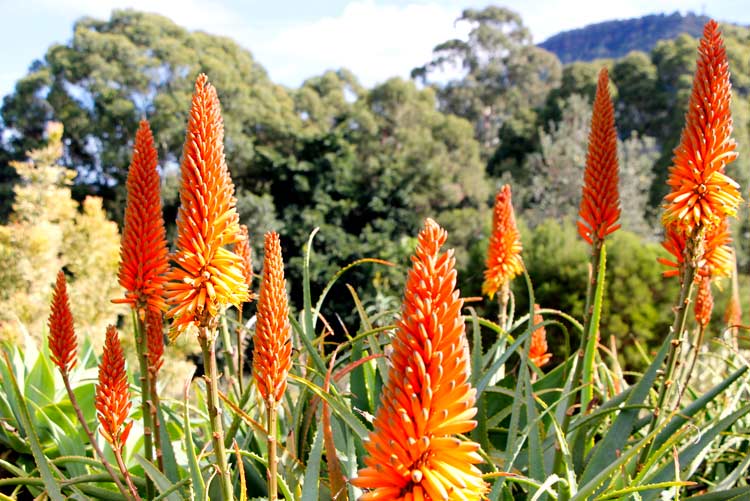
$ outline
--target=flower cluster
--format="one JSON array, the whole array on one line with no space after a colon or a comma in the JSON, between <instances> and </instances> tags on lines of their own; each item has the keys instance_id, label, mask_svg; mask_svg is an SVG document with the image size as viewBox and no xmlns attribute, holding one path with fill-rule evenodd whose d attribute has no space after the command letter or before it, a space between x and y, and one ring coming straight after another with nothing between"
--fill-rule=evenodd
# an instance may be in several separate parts
<instances>
[{"instance_id":1,"label":"flower cluster","mask_svg":"<svg viewBox=\"0 0 750 501\"><path fill-rule=\"evenodd\" d=\"M512 203L511 187L505 184L496 195L493 214L492 231L488 247L482 292L492 299L496 293L516 276L523 272L523 262L521 258L522 245L520 239L520 234L517 228Z\"/></svg>"},{"instance_id":2,"label":"flower cluster","mask_svg":"<svg viewBox=\"0 0 750 501\"><path fill-rule=\"evenodd\" d=\"M617 221L620 215L618 182L617 139L614 117L614 110L608 88L609 82L607 68L602 68L599 75L592 114L581 203L579 213L578 232L590 244L600 241L620 227Z\"/></svg>"},{"instance_id":3,"label":"flower cluster","mask_svg":"<svg viewBox=\"0 0 750 501\"><path fill-rule=\"evenodd\" d=\"M456 288L455 260L451 251L441 253L440 249L447 239L447 233L429 218L418 237L418 244L407 279L402 314L393 343L392 364L373 425L374 429L365 445L368 455L353 485L370 490L360 500L451 499L480 500L487 489L475 464L481 462L477 443L460 440L452 435L470 432L476 425L475 391L470 384L470 362L464 322L460 313L463 303Z\"/></svg>"},{"instance_id":4,"label":"flower cluster","mask_svg":"<svg viewBox=\"0 0 750 501\"><path fill-rule=\"evenodd\" d=\"M675 257L675 261L665 261L681 270L687 259L702 275L725 276L731 274L731 256L730 241L726 217L735 216L741 200L738 184L725 174L725 167L737 157L735 141L730 137L732 130L732 119L730 111L731 86L726 53L717 23L712 20L705 25L703 37L700 42L698 59L685 124L678 147L674 151L673 163L667 183L672 191L666 195L663 219L666 234L664 246ZM680 271L667 271L667 275L677 275Z\"/></svg>"},{"instance_id":5,"label":"flower cluster","mask_svg":"<svg viewBox=\"0 0 750 501\"><path fill-rule=\"evenodd\" d=\"M249 298L242 258L223 246L235 243L241 238L234 189L225 160L223 145L224 129L219 100L215 89L203 73L196 81L189 118L181 168L180 207L177 222L178 235L174 259L176 266L169 272L166 287L167 301L170 307L167 316L173 319L172 330L175 336L191 326L203 327L229 304L239 305Z\"/></svg>"}]
</instances>

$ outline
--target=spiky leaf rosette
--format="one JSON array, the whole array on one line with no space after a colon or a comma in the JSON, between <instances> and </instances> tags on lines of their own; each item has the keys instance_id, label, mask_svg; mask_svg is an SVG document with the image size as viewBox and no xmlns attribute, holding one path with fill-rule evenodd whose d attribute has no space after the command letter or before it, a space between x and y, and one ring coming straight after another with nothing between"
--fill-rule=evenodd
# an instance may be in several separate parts
<instances>
[{"instance_id":1,"label":"spiky leaf rosette","mask_svg":"<svg viewBox=\"0 0 750 501\"><path fill-rule=\"evenodd\" d=\"M125 423L128 417L131 405L124 353L119 340L116 328L110 324L107 328L103 354L99 367L99 375L95 393L95 405L102 435L113 448L120 450L126 441L133 423L132 421Z\"/></svg>"},{"instance_id":2,"label":"spiky leaf rosette","mask_svg":"<svg viewBox=\"0 0 750 501\"><path fill-rule=\"evenodd\" d=\"M482 292L492 298L503 286L523 271L523 263L521 257L522 246L520 239L520 234L517 228L512 203L512 197L510 185L505 184L496 195L493 214L492 229L488 247Z\"/></svg>"},{"instance_id":3,"label":"spiky leaf rosette","mask_svg":"<svg viewBox=\"0 0 750 501\"><path fill-rule=\"evenodd\" d=\"M216 89L208 81L206 75L201 74L196 81L187 129L181 171L180 207L177 222L178 233L176 251L173 258L176 265L168 274L167 301L170 307L167 316L173 319L172 334L176 336L190 326L205 327L229 304L238 305L247 300L248 290L243 274L243 264L241 258L223 246L237 242L239 230L234 189L225 160L223 146L224 127Z\"/></svg>"},{"instance_id":4,"label":"spiky leaf rosette","mask_svg":"<svg viewBox=\"0 0 750 501\"><path fill-rule=\"evenodd\" d=\"M168 268L168 253L160 194L160 182L157 170L157 153L148 121L142 120L136 135L132 157L127 180L127 204L125 210L123 235L121 241L119 283L126 291L125 299L112 300L117 303L126 303L137 309L145 307L162 311L167 309L164 299L164 285ZM145 320L145 311L138 312Z\"/></svg>"},{"instance_id":5,"label":"spiky leaf rosette","mask_svg":"<svg viewBox=\"0 0 750 501\"><path fill-rule=\"evenodd\" d=\"M441 254L440 250L448 235L437 223L428 219L418 237L418 243L407 278L402 313L395 335L388 378L366 447L365 466L351 483L369 491L361 497L361 501L384 500L479 500L487 489L480 472L474 465L481 462L476 442L458 440L454 435L471 431L476 425L475 390L470 385L470 362L464 322L461 315L462 301L456 288L455 260L452 249Z\"/></svg>"},{"instance_id":6,"label":"spiky leaf rosette","mask_svg":"<svg viewBox=\"0 0 750 501\"><path fill-rule=\"evenodd\" d=\"M63 374L68 374L75 366L77 362L77 338L74 328L74 323L68 296L64 272L60 270L57 275L56 282L53 292L50 315L48 321L49 332L48 339L51 361L55 363Z\"/></svg>"},{"instance_id":7,"label":"spiky leaf rosette","mask_svg":"<svg viewBox=\"0 0 750 501\"><path fill-rule=\"evenodd\" d=\"M263 400L273 405L280 402L286 387L288 373L292 367L291 354L292 346L285 276L279 236L275 231L265 234L264 245L264 261L257 310L256 332L254 338L253 375Z\"/></svg>"},{"instance_id":8,"label":"spiky leaf rosette","mask_svg":"<svg viewBox=\"0 0 750 501\"><path fill-rule=\"evenodd\" d=\"M578 232L591 245L594 240L601 241L621 226L617 223L620 215L618 162L617 157L617 137L614 118L614 111L608 88L609 82L607 68L602 68L600 72L593 106L583 189L579 215Z\"/></svg>"},{"instance_id":9,"label":"spiky leaf rosette","mask_svg":"<svg viewBox=\"0 0 750 501\"><path fill-rule=\"evenodd\" d=\"M726 53L718 25L713 19L705 25L699 48L699 55L686 117L686 123L682 133L680 143L674 151L673 165L670 169L668 181L671 191L665 198L665 212L663 218L666 225L677 225L681 232L691 236L700 228L708 229L719 224L725 216L735 216L741 199L737 183L725 174L725 166L736 158L736 143L730 136L732 129L732 119L730 111L731 86Z\"/></svg>"}]
</instances>

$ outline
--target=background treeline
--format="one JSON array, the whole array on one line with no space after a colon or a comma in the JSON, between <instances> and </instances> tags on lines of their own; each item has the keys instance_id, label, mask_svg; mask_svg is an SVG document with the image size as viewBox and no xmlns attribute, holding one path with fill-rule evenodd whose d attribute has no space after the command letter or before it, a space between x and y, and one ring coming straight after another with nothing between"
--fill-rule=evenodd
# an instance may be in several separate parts
<instances>
[{"instance_id":1,"label":"background treeline","mask_svg":"<svg viewBox=\"0 0 750 501\"><path fill-rule=\"evenodd\" d=\"M395 78L367 89L345 68L309 78L300 88L290 89L272 82L250 52L228 38L183 29L164 17L128 10L114 12L109 20L80 19L68 44L52 46L4 100L1 108L0 180L2 221L11 226L17 171L10 163L45 144L45 123L55 119L66 126L60 165L77 171L71 197L82 201L87 194L102 197L109 217L120 223L124 208L126 174L137 123L145 115L152 123L162 168L165 217L172 233L178 204L178 168L195 74L205 71L219 90L225 120L227 160L236 186L239 211L259 252L263 231L280 231L294 300L300 299L301 252L313 227L322 228L316 240L313 283L319 290L339 268L361 257L378 257L398 263L398 268L358 266L347 277L372 313L392 309L421 219L429 215L446 227L456 251L463 295L479 295L492 197L499 184L510 181L524 236L524 255L542 305L581 314L586 273L586 249L572 228L579 202L592 100L599 68L609 67L619 133L623 226L609 252L610 279L602 327L603 338L614 335L630 362L638 362L634 341L657 339L666 331L675 285L660 278L659 207L672 150L678 143L695 64L697 40L686 34L658 42L650 52L631 52L620 58L562 64L556 55L534 44L519 15L494 6L464 12L461 19L472 26L468 39L447 41L435 47L433 59L413 70L411 80ZM730 168L746 194L750 175L750 29L722 24L734 83L733 116L740 157ZM19 253L9 237L0 242L3 298L29 291L34 285L11 272ZM348 329L355 329L352 296L343 285L332 291L329 315L338 314ZM740 271L748 268L747 214L744 210L735 229ZM675 16L652 16L642 24L650 32L659 31L659 18L671 37ZM517 309L526 308L523 288L518 288ZM729 284L717 305L725 305Z\"/></svg>"}]
</instances>

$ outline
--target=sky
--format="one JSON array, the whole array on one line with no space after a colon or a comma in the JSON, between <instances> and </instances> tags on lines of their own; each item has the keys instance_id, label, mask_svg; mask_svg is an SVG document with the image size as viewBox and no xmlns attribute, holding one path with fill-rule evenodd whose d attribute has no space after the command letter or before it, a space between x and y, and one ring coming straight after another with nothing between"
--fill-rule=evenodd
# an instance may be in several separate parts
<instances>
[{"instance_id":1,"label":"sky","mask_svg":"<svg viewBox=\"0 0 750 501\"><path fill-rule=\"evenodd\" d=\"M0 97L10 93L16 80L24 75L33 61L42 58L50 45L70 41L75 20L85 16L106 19L113 8L130 8L163 14L186 28L232 37L253 53L274 81L292 87L298 86L308 77L321 74L328 69L347 68L353 71L364 85L370 86L393 76L407 77L411 69L430 61L433 46L448 39L465 37L467 26L455 23L464 8L481 8L491 3L505 6L520 13L525 25L529 27L537 43L558 32L612 19L622 19L657 13L687 12L704 13L721 21L750 24L750 13L745 0L623 0L615 2L603 0L508 0L504 1L422 0L0 0Z\"/></svg>"}]
</instances>

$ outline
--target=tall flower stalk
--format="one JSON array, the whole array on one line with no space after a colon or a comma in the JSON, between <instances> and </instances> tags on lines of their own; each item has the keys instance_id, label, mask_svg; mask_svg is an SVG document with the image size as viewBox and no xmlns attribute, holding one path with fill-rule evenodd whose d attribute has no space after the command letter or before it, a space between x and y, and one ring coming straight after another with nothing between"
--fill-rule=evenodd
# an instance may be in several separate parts
<instances>
[{"instance_id":1,"label":"tall flower stalk","mask_svg":"<svg viewBox=\"0 0 750 501\"><path fill-rule=\"evenodd\" d=\"M121 493L125 498L129 498L129 493L104 455L86 420L70 383L70 372L77 364L77 338L74 327L74 321L71 310L67 290L65 275L62 270L58 272L54 288L48 325L49 330L48 339L51 360L58 368L61 374L66 391L78 419L96 454Z\"/></svg>"},{"instance_id":2,"label":"tall flower stalk","mask_svg":"<svg viewBox=\"0 0 750 501\"><path fill-rule=\"evenodd\" d=\"M668 242L678 242L674 246L680 253L677 262L681 288L679 298L674 308L675 318L670 333L672 337L665 374L660 386L656 406L649 430L654 430L662 414L671 412L679 406L680 391L675 391L674 376L681 349L689 307L695 282L707 264L727 262L722 256L723 244L727 239L726 217L735 216L741 200L738 184L725 173L725 166L736 158L736 143L730 136L732 129L732 119L730 111L731 86L726 53L717 22L710 20L705 26L698 50L699 54L685 124L679 145L675 149L667 183L672 190L665 198L665 209L663 217ZM650 446L646 446L641 457L648 457ZM727 268L720 264L717 269Z\"/></svg>"},{"instance_id":3,"label":"tall flower stalk","mask_svg":"<svg viewBox=\"0 0 750 501\"><path fill-rule=\"evenodd\" d=\"M277 439L276 434L278 406L282 399L287 383L287 377L292 365L291 355L292 345L285 277L279 237L277 233L273 232L265 234L264 245L264 262L257 309L257 320L254 340L253 373L258 390L265 404L267 415L268 449L268 499L274 501L278 498L277 487Z\"/></svg>"},{"instance_id":4,"label":"tall flower stalk","mask_svg":"<svg viewBox=\"0 0 750 501\"><path fill-rule=\"evenodd\" d=\"M373 424L373 430L365 444L365 466L352 481L355 486L369 490L359 499L363 501L386 500L449 499L482 500L487 488L476 465L481 462L476 443L459 439L453 435L470 432L478 424L473 419L477 411L475 406L476 390L471 387L469 350L461 310L463 302L456 288L455 259L452 251L439 252L448 235L434 220L428 219L418 237L418 243L407 278L402 313L395 334L388 377Z\"/></svg>"},{"instance_id":5,"label":"tall flower stalk","mask_svg":"<svg viewBox=\"0 0 750 501\"><path fill-rule=\"evenodd\" d=\"M151 366L150 349L156 347L148 340L149 318L153 319L165 309L164 291L165 275L168 269L168 256L160 193L160 183L157 168L158 158L149 122L144 119L140 123L136 136L127 181L127 196L120 256L119 282L126 292L125 297L112 302L129 304L133 310L134 325L139 367L141 394L142 417L144 429L144 457L149 461L162 456L159 444L156 399L156 372ZM148 498L154 495L154 485L148 479L146 488ZM154 453L154 440L158 446Z\"/></svg>"},{"instance_id":6,"label":"tall flower stalk","mask_svg":"<svg viewBox=\"0 0 750 501\"><path fill-rule=\"evenodd\" d=\"M197 329L197 338L202 350L207 388L207 402L214 449L223 499L229 501L233 499L231 478L227 460L222 420L219 407L217 362L215 351L216 331L219 316L229 304L238 306L248 299L248 288L244 279L242 258L224 247L239 241L239 225L233 186L225 159L223 143L224 130L219 101L216 90L208 81L207 75L201 74L196 81L189 117L181 167L180 205L177 222L178 235L173 259L175 264L169 273L166 294L169 309L167 315L172 321L171 337L175 337L189 329Z\"/></svg>"},{"instance_id":7,"label":"tall flower stalk","mask_svg":"<svg viewBox=\"0 0 750 501\"><path fill-rule=\"evenodd\" d=\"M243 265L243 276L249 292L250 291L253 277L252 264L252 250L250 244L248 227L244 224L240 226L240 240L234 244L234 252L242 259ZM244 380L243 376L244 370L244 343L243 312L243 302L237 307L237 327L236 332L237 360L237 375L240 395L244 390ZM253 294L249 293L249 301Z\"/></svg>"},{"instance_id":8,"label":"tall flower stalk","mask_svg":"<svg viewBox=\"0 0 750 501\"><path fill-rule=\"evenodd\" d=\"M133 483L123 459L123 450L133 422L127 421L131 405L124 355L118 336L116 328L111 325L107 327L103 356L99 366L99 374L95 394L95 405L100 426L100 433L110 445L132 495L137 500L141 499Z\"/></svg>"},{"instance_id":9,"label":"tall flower stalk","mask_svg":"<svg viewBox=\"0 0 750 501\"><path fill-rule=\"evenodd\" d=\"M516 225L510 186L506 184L496 194L493 212L492 229L488 246L482 291L492 299L497 293L499 308L498 320L502 329L507 330L508 314L507 310L510 297L510 283L514 277L523 272L523 262L521 256L522 247L519 232Z\"/></svg>"},{"instance_id":10,"label":"tall flower stalk","mask_svg":"<svg viewBox=\"0 0 750 501\"><path fill-rule=\"evenodd\" d=\"M508 309L511 298L510 283L516 276L523 272L523 261L521 256L522 246L520 238L520 233L517 229L512 201L511 186L506 184L497 192L493 209L492 228L488 245L482 292L488 295L491 300L497 294L498 308L498 323L503 331L507 331L509 327L509 316ZM491 377L490 384L494 386L504 375L504 367L500 367ZM502 355L504 348L498 339L493 357L493 362L497 361Z\"/></svg>"},{"instance_id":11,"label":"tall flower stalk","mask_svg":"<svg viewBox=\"0 0 750 501\"><path fill-rule=\"evenodd\" d=\"M595 310L596 304L595 297L597 290L603 285L598 282L604 279L604 274L600 272L605 254L605 238L620 227L618 220L620 216L619 184L619 170L617 156L617 135L614 118L614 110L609 91L609 81L607 68L602 68L599 73L596 92L593 106L581 202L579 210L578 232L585 241L591 245L591 255L584 316L583 332L578 353L579 359L574 372L574 384L578 385L578 380L582 377L581 407L586 410L593 397L593 363L598 342L598 323Z\"/></svg>"}]
</instances>

